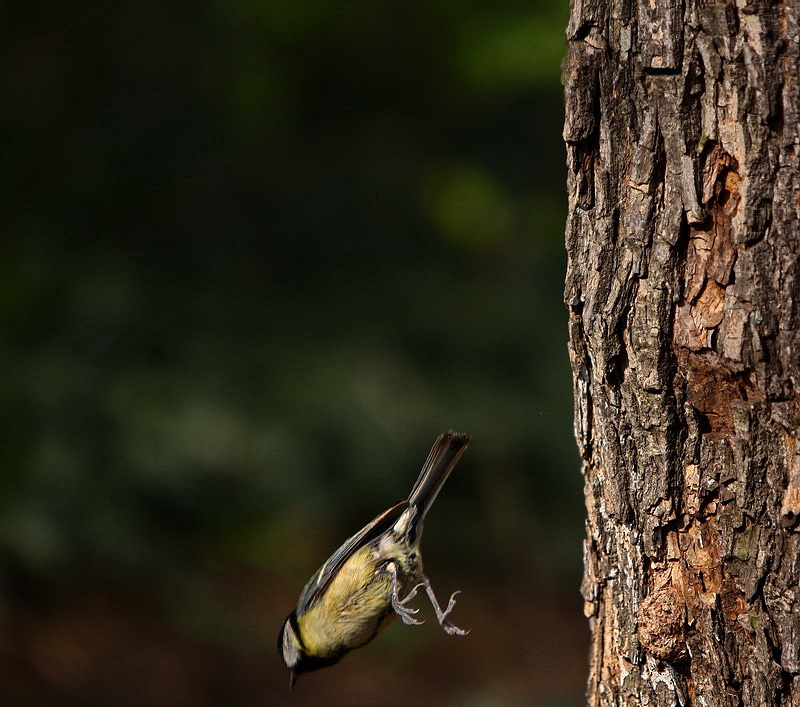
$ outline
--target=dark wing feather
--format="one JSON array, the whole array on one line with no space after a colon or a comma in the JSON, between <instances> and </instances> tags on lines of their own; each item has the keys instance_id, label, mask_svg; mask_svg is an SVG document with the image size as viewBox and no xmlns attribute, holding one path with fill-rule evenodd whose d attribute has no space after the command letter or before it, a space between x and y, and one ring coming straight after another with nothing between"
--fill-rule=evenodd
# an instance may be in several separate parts
<instances>
[{"instance_id":1,"label":"dark wing feather","mask_svg":"<svg viewBox=\"0 0 800 707\"><path fill-rule=\"evenodd\" d=\"M305 613L330 583L347 560L358 550L376 538L392 526L409 505L408 501L403 501L379 515L357 533L344 542L315 574L308 583L301 594L296 611L299 616Z\"/></svg>"}]
</instances>

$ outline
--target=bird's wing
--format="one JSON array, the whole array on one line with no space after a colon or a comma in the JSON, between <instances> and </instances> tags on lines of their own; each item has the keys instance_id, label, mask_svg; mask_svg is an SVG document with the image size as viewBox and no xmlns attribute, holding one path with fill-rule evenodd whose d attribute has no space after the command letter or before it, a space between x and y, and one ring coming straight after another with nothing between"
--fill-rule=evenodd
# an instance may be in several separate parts
<instances>
[{"instance_id":1,"label":"bird's wing","mask_svg":"<svg viewBox=\"0 0 800 707\"><path fill-rule=\"evenodd\" d=\"M298 616L304 614L308 609L323 592L347 560L358 550L376 538L391 527L409 506L408 501L403 501L379 515L357 533L344 542L315 574L304 588L298 603L297 610Z\"/></svg>"}]
</instances>

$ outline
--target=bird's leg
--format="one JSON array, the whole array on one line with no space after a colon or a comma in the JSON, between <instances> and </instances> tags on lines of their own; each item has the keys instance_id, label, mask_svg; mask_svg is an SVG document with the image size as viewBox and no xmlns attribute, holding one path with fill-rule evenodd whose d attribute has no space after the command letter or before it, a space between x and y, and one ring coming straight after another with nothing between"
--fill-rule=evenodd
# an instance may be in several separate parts
<instances>
[{"instance_id":1,"label":"bird's leg","mask_svg":"<svg viewBox=\"0 0 800 707\"><path fill-rule=\"evenodd\" d=\"M387 567L392 579L392 596L391 601L393 609L400 617L404 623L411 625L419 625L425 622L416 619L411 615L418 612L418 609L407 608L405 604L416 595L419 585L413 588L405 598L401 600L398 593L398 587L397 566L393 561Z\"/></svg>"},{"instance_id":2,"label":"bird's leg","mask_svg":"<svg viewBox=\"0 0 800 707\"><path fill-rule=\"evenodd\" d=\"M414 593L419 586L424 586L430 600L436 613L437 619L444 630L450 635L465 636L470 631L461 629L446 620L456 603L455 596L460 593L460 590L456 591L451 595L446 609L442 611L436 598L429 579L423 575L421 584L416 587Z\"/></svg>"}]
</instances>

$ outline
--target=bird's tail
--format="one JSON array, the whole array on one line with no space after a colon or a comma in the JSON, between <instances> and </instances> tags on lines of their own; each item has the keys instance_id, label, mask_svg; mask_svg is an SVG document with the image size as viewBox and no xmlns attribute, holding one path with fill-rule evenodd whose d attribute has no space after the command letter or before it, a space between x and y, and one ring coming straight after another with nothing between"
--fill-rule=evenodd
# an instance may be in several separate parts
<instances>
[{"instance_id":1,"label":"bird's tail","mask_svg":"<svg viewBox=\"0 0 800 707\"><path fill-rule=\"evenodd\" d=\"M415 484L408 498L409 505L418 509L418 519L422 520L469 443L471 438L468 434L457 433L452 430L441 434L434 444Z\"/></svg>"}]
</instances>

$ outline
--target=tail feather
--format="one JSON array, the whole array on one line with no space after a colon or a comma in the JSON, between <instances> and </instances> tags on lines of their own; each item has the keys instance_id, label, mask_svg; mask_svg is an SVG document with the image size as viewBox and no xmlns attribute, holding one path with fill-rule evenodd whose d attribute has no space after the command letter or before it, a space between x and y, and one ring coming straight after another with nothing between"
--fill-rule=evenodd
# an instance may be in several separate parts
<instances>
[{"instance_id":1,"label":"tail feather","mask_svg":"<svg viewBox=\"0 0 800 707\"><path fill-rule=\"evenodd\" d=\"M452 430L441 434L434 444L415 484L408 498L409 506L415 506L418 510L420 520L424 517L428 509L433 502L453 469L468 445L471 439L470 435L457 433Z\"/></svg>"}]
</instances>

